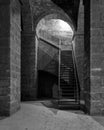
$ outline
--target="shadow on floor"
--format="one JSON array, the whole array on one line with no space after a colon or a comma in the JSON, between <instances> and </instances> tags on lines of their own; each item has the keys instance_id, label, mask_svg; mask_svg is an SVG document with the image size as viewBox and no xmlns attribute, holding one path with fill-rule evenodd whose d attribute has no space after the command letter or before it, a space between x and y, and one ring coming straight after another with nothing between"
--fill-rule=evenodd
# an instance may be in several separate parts
<instances>
[{"instance_id":1,"label":"shadow on floor","mask_svg":"<svg viewBox=\"0 0 104 130\"><path fill-rule=\"evenodd\" d=\"M0 117L0 120L3 120L8 117Z\"/></svg>"},{"instance_id":2,"label":"shadow on floor","mask_svg":"<svg viewBox=\"0 0 104 130\"><path fill-rule=\"evenodd\" d=\"M104 115L102 116L92 116L93 119L101 125L104 126Z\"/></svg>"}]
</instances>

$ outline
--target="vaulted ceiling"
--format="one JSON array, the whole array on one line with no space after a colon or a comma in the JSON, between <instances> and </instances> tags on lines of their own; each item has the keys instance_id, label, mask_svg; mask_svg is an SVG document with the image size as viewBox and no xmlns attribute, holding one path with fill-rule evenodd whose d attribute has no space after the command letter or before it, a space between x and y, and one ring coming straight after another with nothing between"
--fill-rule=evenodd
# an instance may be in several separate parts
<instances>
[{"instance_id":1,"label":"vaulted ceiling","mask_svg":"<svg viewBox=\"0 0 104 130\"><path fill-rule=\"evenodd\" d=\"M19 0L23 3L22 10L24 11L22 11L24 14L23 22L24 24L23 23L24 27L22 28L25 28L25 23L27 27L29 23L30 24L34 23L30 20L30 15L32 14L33 16L32 17L34 20L35 21L40 17L44 15L44 14L48 14L48 12L55 12L55 10L57 14L57 11L60 15L60 17L66 21L69 19L66 16L66 14L70 17L71 21L72 22L74 27L77 29L77 26L78 12L80 0ZM31 11L29 11L30 9L31 6ZM64 16L65 14L65 18Z\"/></svg>"},{"instance_id":2,"label":"vaulted ceiling","mask_svg":"<svg viewBox=\"0 0 104 130\"><path fill-rule=\"evenodd\" d=\"M77 25L77 21L78 15L79 4L80 0L52 0L53 2L61 8L72 18L76 25Z\"/></svg>"}]
</instances>

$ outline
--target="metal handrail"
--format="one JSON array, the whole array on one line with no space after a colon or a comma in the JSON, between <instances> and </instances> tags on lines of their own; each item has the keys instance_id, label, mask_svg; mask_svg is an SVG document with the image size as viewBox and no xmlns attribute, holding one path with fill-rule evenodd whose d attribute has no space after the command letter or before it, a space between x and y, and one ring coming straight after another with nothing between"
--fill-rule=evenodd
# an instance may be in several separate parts
<instances>
[{"instance_id":1,"label":"metal handrail","mask_svg":"<svg viewBox=\"0 0 104 130\"><path fill-rule=\"evenodd\" d=\"M75 59L73 46L71 43L72 47L72 54L74 67L74 72L76 80L77 88L77 93L78 91L77 95L77 99L80 105L80 86L78 78L77 69Z\"/></svg>"},{"instance_id":2,"label":"metal handrail","mask_svg":"<svg viewBox=\"0 0 104 130\"><path fill-rule=\"evenodd\" d=\"M58 75L59 73L58 78L58 103L59 105L60 95L61 90L60 87L60 81L61 80L60 77L61 79L60 74L61 69L60 71L61 61L61 49L59 49L59 65L58 69L59 67L58 71ZM59 48L61 48L61 40L59 40Z\"/></svg>"}]
</instances>

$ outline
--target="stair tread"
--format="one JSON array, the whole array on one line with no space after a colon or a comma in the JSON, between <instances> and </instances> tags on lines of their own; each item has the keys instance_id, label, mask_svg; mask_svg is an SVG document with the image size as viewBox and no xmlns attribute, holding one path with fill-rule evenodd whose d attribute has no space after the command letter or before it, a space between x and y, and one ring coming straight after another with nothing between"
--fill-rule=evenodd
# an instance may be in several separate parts
<instances>
[{"instance_id":1,"label":"stair tread","mask_svg":"<svg viewBox=\"0 0 104 130\"><path fill-rule=\"evenodd\" d=\"M74 105L76 108L79 107L77 102L76 104L75 98L77 97L78 90L76 88L76 82L74 70L74 67L72 55L72 51L62 51L61 55L61 59L60 72L60 79L61 77L60 82L60 91L59 91L61 95L60 95L62 99L60 100L59 101L60 107L73 107L70 105Z\"/></svg>"}]
</instances>

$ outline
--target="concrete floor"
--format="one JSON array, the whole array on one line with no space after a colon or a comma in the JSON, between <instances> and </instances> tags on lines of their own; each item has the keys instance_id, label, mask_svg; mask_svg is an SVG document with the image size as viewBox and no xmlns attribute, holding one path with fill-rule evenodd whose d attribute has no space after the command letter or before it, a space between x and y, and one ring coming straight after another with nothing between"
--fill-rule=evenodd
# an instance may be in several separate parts
<instances>
[{"instance_id":1,"label":"concrete floor","mask_svg":"<svg viewBox=\"0 0 104 130\"><path fill-rule=\"evenodd\" d=\"M16 113L10 117L6 118L0 120L0 130L104 130L104 117L99 117L97 116L93 117L83 114L83 112L77 111L64 111L51 108L46 107L47 103L39 102L26 102L21 104L21 110Z\"/></svg>"}]
</instances>

